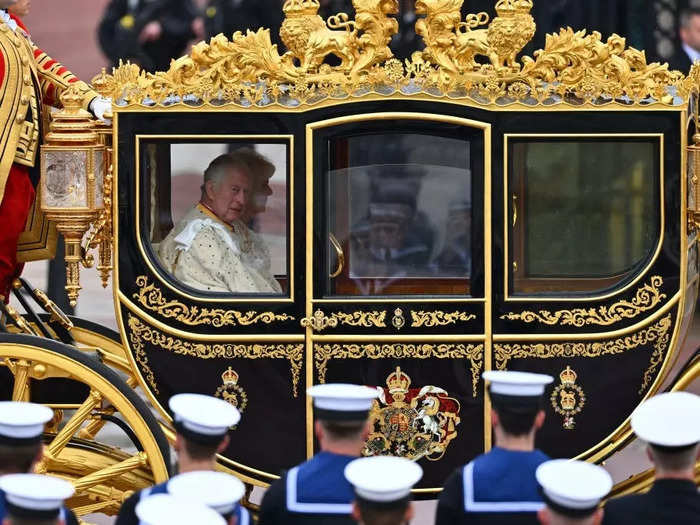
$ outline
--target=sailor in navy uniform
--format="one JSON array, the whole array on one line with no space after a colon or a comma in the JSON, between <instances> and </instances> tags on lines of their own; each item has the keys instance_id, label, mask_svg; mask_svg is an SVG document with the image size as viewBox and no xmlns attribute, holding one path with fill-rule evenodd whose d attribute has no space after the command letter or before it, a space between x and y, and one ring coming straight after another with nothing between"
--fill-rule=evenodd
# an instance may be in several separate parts
<instances>
[{"instance_id":1,"label":"sailor in navy uniform","mask_svg":"<svg viewBox=\"0 0 700 525\"><path fill-rule=\"evenodd\" d=\"M630 495L608 501L604 507L603 525L632 524L638 525L663 524L683 525L700 523L700 493L695 483L694 466L700 458L700 396L685 392L674 392L657 395L642 403L632 414L631 425L637 437L648 444L647 453L655 468L655 480L650 490L644 494Z\"/></svg>"},{"instance_id":2,"label":"sailor in navy uniform","mask_svg":"<svg viewBox=\"0 0 700 525\"><path fill-rule=\"evenodd\" d=\"M596 465L580 461L572 461L564 459L558 459L545 462L536 469L536 478L541 488L545 507L538 511L538 518L543 525L600 525L604 511L600 506L600 502L609 492L613 485L612 478L605 469Z\"/></svg>"},{"instance_id":3,"label":"sailor in navy uniform","mask_svg":"<svg viewBox=\"0 0 700 525\"><path fill-rule=\"evenodd\" d=\"M346 524L351 525L355 521L350 517L354 495L352 485L344 478L344 469L352 461L360 456L369 432L368 414L373 401L378 395L377 390L362 386L345 384L324 384L311 387L306 391L313 399L316 420L314 429L321 451L310 460L291 469L270 487L265 494L261 506L258 525Z\"/></svg>"},{"instance_id":4,"label":"sailor in navy uniform","mask_svg":"<svg viewBox=\"0 0 700 525\"><path fill-rule=\"evenodd\" d=\"M6 516L2 519L4 524L9 525L35 523L59 525L64 525L66 520L64 501L74 495L74 488L72 484L62 479L46 475L19 473L0 477L0 489L5 495Z\"/></svg>"},{"instance_id":5,"label":"sailor in navy uniform","mask_svg":"<svg viewBox=\"0 0 700 525\"><path fill-rule=\"evenodd\" d=\"M534 448L535 434L544 422L543 397L545 386L553 381L552 376L522 372L500 371L488 371L483 374L483 378L490 382L489 393L492 404L491 418L495 439L495 447L459 469L447 480L438 502L436 525L477 524L537 524L536 513L543 505L535 478L535 472L538 466L549 459L544 453Z\"/></svg>"},{"instance_id":6,"label":"sailor in navy uniform","mask_svg":"<svg viewBox=\"0 0 700 525\"><path fill-rule=\"evenodd\" d=\"M386 456L373 457L356 459L347 465L345 469L345 477L352 484L355 494L355 499L353 503L352 516L360 525L401 525L408 524L413 517L413 509L411 501L411 489L421 478L423 473L422 468L416 463L405 458Z\"/></svg>"},{"instance_id":7,"label":"sailor in navy uniform","mask_svg":"<svg viewBox=\"0 0 700 525\"><path fill-rule=\"evenodd\" d=\"M167 492L176 498L189 499L202 503L216 511L223 516L229 525L250 525L251 521L248 511L239 504L245 493L245 485L235 476L221 472L207 471L194 471L177 475L170 480L167 485Z\"/></svg>"},{"instance_id":8,"label":"sailor in navy uniform","mask_svg":"<svg viewBox=\"0 0 700 525\"><path fill-rule=\"evenodd\" d=\"M225 519L216 511L200 502L188 499L179 498L166 493L159 493L150 495L139 501L135 508L135 514L141 525L226 525Z\"/></svg>"},{"instance_id":9,"label":"sailor in navy uniform","mask_svg":"<svg viewBox=\"0 0 700 525\"><path fill-rule=\"evenodd\" d=\"M229 443L228 430L240 421L240 412L230 404L213 396L186 393L188 394L178 394L170 398L169 406L173 416L176 438L173 446L178 456L178 474L196 471L212 471L216 469L216 454L225 450ZM139 501L152 494L168 493L168 481L139 491L126 500L122 506L116 521L116 525L135 525L140 523L134 510Z\"/></svg>"},{"instance_id":10,"label":"sailor in navy uniform","mask_svg":"<svg viewBox=\"0 0 700 525\"><path fill-rule=\"evenodd\" d=\"M42 443L41 439L45 424L53 418L53 411L43 405L25 402L0 401L0 475L17 474L24 474L33 472L35 466L42 458ZM77 525L77 520L73 512L65 508L61 508L61 517L67 525ZM6 496L0 487L0 524L6 515Z\"/></svg>"}]
</instances>

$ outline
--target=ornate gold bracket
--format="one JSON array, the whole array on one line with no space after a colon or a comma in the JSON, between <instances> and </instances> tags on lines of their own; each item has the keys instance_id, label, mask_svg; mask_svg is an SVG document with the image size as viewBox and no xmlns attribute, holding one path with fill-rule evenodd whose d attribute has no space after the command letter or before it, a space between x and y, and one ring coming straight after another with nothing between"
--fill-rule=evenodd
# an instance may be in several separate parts
<instances>
[{"instance_id":1,"label":"ornate gold bracket","mask_svg":"<svg viewBox=\"0 0 700 525\"><path fill-rule=\"evenodd\" d=\"M625 319L631 319L646 311L651 310L663 301L667 296L659 290L663 284L662 276L653 276L647 284L637 290L635 296L632 300L620 300L608 306L600 306L596 308L577 308L569 310L561 310L553 312L546 310L541 310L537 312L525 311L518 313L510 312L501 316L500 319L519 320L526 323L538 322L550 325L558 324L579 327L590 325L610 325Z\"/></svg>"},{"instance_id":2,"label":"ornate gold bracket","mask_svg":"<svg viewBox=\"0 0 700 525\"><path fill-rule=\"evenodd\" d=\"M155 347L179 355L184 355L201 359L286 359L290 362L291 372L292 392L294 397L298 397L298 386L303 357L304 344L238 344L220 343L208 344L185 340L164 334L146 324L132 314L128 314L127 323L130 331L129 336L136 359L145 371L146 379L150 386L158 393L154 375L149 366L145 350L145 343L149 343Z\"/></svg>"},{"instance_id":3,"label":"ornate gold bracket","mask_svg":"<svg viewBox=\"0 0 700 525\"><path fill-rule=\"evenodd\" d=\"M405 344L383 344L362 343L358 344L314 344L314 358L318 383L325 383L328 362L332 359L359 359L363 358L374 359L468 359L471 363L473 397L477 397L477 389L483 364L484 352L484 344L433 344L427 343Z\"/></svg>"},{"instance_id":4,"label":"ornate gold bracket","mask_svg":"<svg viewBox=\"0 0 700 525\"><path fill-rule=\"evenodd\" d=\"M259 323L269 324L289 320L294 320L294 317L287 314L278 314L271 312L259 312L252 310L244 312L235 310L202 308L189 305L177 300L169 300L164 297L160 289L148 281L148 277L142 275L136 278L136 284L139 288L138 292L134 293L133 297L137 302L148 310L156 313L166 318L173 319L191 326L210 325L218 328L226 326L247 326Z\"/></svg>"},{"instance_id":5,"label":"ornate gold bracket","mask_svg":"<svg viewBox=\"0 0 700 525\"><path fill-rule=\"evenodd\" d=\"M317 309L311 318L303 317L300 322L302 327L306 328L310 327L314 331L322 331L326 328L331 327L336 327L338 324L338 319L332 316L326 316L323 310Z\"/></svg>"}]
</instances>

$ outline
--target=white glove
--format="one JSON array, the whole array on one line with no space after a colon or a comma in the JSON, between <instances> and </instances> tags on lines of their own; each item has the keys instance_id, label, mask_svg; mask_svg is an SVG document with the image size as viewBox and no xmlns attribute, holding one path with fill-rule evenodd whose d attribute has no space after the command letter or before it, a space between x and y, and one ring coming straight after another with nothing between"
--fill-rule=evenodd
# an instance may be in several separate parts
<instances>
[{"instance_id":1,"label":"white glove","mask_svg":"<svg viewBox=\"0 0 700 525\"><path fill-rule=\"evenodd\" d=\"M105 114L108 114L108 118L112 117L111 116L112 100L109 98L105 98L98 96L93 99L90 103L88 108L95 117L100 120L105 120Z\"/></svg>"}]
</instances>

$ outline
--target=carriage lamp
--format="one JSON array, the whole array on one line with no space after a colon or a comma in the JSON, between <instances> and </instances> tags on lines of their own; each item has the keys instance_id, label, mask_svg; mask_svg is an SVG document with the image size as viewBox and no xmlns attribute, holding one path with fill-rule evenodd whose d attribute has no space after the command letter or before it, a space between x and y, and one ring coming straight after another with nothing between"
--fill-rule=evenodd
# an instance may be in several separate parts
<instances>
[{"instance_id":1,"label":"carriage lamp","mask_svg":"<svg viewBox=\"0 0 700 525\"><path fill-rule=\"evenodd\" d=\"M104 208L105 145L101 143L90 113L82 109L82 97L77 88L69 87L60 98L64 108L53 115L45 143L41 147L41 207L49 220L55 222L57 229L65 238L66 289L71 306L75 306L80 288L80 264L83 259L81 241L91 224Z\"/></svg>"},{"instance_id":2,"label":"carriage lamp","mask_svg":"<svg viewBox=\"0 0 700 525\"><path fill-rule=\"evenodd\" d=\"M688 178L688 202L687 202L689 230L700 230L700 133L697 133L692 136L693 144L687 147L688 156L687 160Z\"/></svg>"}]
</instances>

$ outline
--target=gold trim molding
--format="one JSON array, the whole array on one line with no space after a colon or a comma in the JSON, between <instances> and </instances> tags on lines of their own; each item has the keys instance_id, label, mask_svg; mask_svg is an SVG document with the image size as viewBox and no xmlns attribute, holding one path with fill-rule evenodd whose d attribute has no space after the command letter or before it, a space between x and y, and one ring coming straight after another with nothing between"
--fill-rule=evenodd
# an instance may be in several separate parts
<instances>
[{"instance_id":1,"label":"gold trim molding","mask_svg":"<svg viewBox=\"0 0 700 525\"><path fill-rule=\"evenodd\" d=\"M244 312L219 308L214 309L191 306L176 300L167 300L163 295L160 289L154 284L149 282L148 277L142 275L136 278L136 284L139 288L138 292L133 294L133 299L147 309L169 319L174 319L190 326L205 325L210 325L218 328L228 326L248 326L260 323L268 324L291 320L295 318L287 314L278 314L271 312L259 312L252 310Z\"/></svg>"},{"instance_id":2,"label":"gold trim molding","mask_svg":"<svg viewBox=\"0 0 700 525\"><path fill-rule=\"evenodd\" d=\"M632 300L620 300L608 306L600 306L596 308L577 308L570 310L560 310L553 312L546 310L540 310L536 312L526 310L519 313L510 312L501 316L500 319L517 320L527 323L538 322L550 325L558 324L579 327L590 325L600 325L607 326L625 319L631 319L644 312L654 308L667 297L665 293L660 293L660 288L663 284L662 276L652 276L650 282L637 290L635 296Z\"/></svg>"},{"instance_id":3,"label":"gold trim molding","mask_svg":"<svg viewBox=\"0 0 700 525\"><path fill-rule=\"evenodd\" d=\"M494 355L497 370L505 370L510 359L527 358L547 359L552 358L573 358L577 357L592 358L608 355L620 354L634 349L640 346L651 344L653 349L649 365L645 371L639 393L641 394L650 383L654 373L663 359L664 353L668 346L672 324L670 313L654 324L636 333L622 337L604 341L560 343L506 344L494 343Z\"/></svg>"},{"instance_id":4,"label":"gold trim molding","mask_svg":"<svg viewBox=\"0 0 700 525\"><path fill-rule=\"evenodd\" d=\"M475 319L476 315L458 311L451 312L435 311L415 311L411 310L411 316L412 320L411 327L427 327L444 326L454 324L458 321L466 322Z\"/></svg>"},{"instance_id":5,"label":"gold trim molding","mask_svg":"<svg viewBox=\"0 0 700 525\"><path fill-rule=\"evenodd\" d=\"M339 312L332 313L330 317L335 317L341 324L350 325L348 326L370 328L375 327L382 328L386 327L385 319L386 317L386 311L382 310L383 311L356 311L351 313Z\"/></svg>"},{"instance_id":6,"label":"gold trim molding","mask_svg":"<svg viewBox=\"0 0 700 525\"><path fill-rule=\"evenodd\" d=\"M660 63L648 63L644 52L627 46L625 39L615 34L604 41L600 33L567 28L546 36L545 48L519 60L518 55L536 33L532 0L496 0L493 20L484 12L461 17L462 0L417 0L415 33L421 37L426 47L403 62L392 56L389 43L398 30L398 0L353 0L355 19L342 12L324 19L318 15L319 0L286 0L282 8L285 16L279 35L288 51L280 54L267 29L234 33L230 38L222 34L193 46L191 54L172 61L167 72L147 73L134 64L122 64L109 75L104 71L91 81L100 94L112 97L118 107L228 106L248 107L316 105L324 101L392 94L436 98L465 99L480 105L521 105L525 107L563 105L672 106L686 105L689 94L697 89L700 67L693 70L688 78ZM332 54L340 59L340 65L330 66L325 59ZM485 65L475 58L484 57Z\"/></svg>"},{"instance_id":7,"label":"gold trim molding","mask_svg":"<svg viewBox=\"0 0 700 525\"><path fill-rule=\"evenodd\" d=\"M136 357L140 364L138 346L141 347L141 355L145 359L145 353L143 346L145 342L166 351L179 355L184 355L204 359L234 359L238 358L249 359L286 359L290 362L293 396L298 398L298 387L303 358L304 344L232 344L228 343L214 344L209 344L184 340L164 334L149 326L129 312L127 322L130 332L130 339L135 346ZM148 382L152 386L148 376L149 368L145 367Z\"/></svg>"},{"instance_id":8,"label":"gold trim molding","mask_svg":"<svg viewBox=\"0 0 700 525\"><path fill-rule=\"evenodd\" d=\"M328 363L331 359L359 359L363 358L372 359L468 359L471 363L472 383L473 389L472 393L473 397L477 397L477 389L483 364L484 354L484 344L431 344L427 343L405 344L383 344L359 343L357 344L314 344L314 358L318 382L325 383Z\"/></svg>"}]
</instances>

